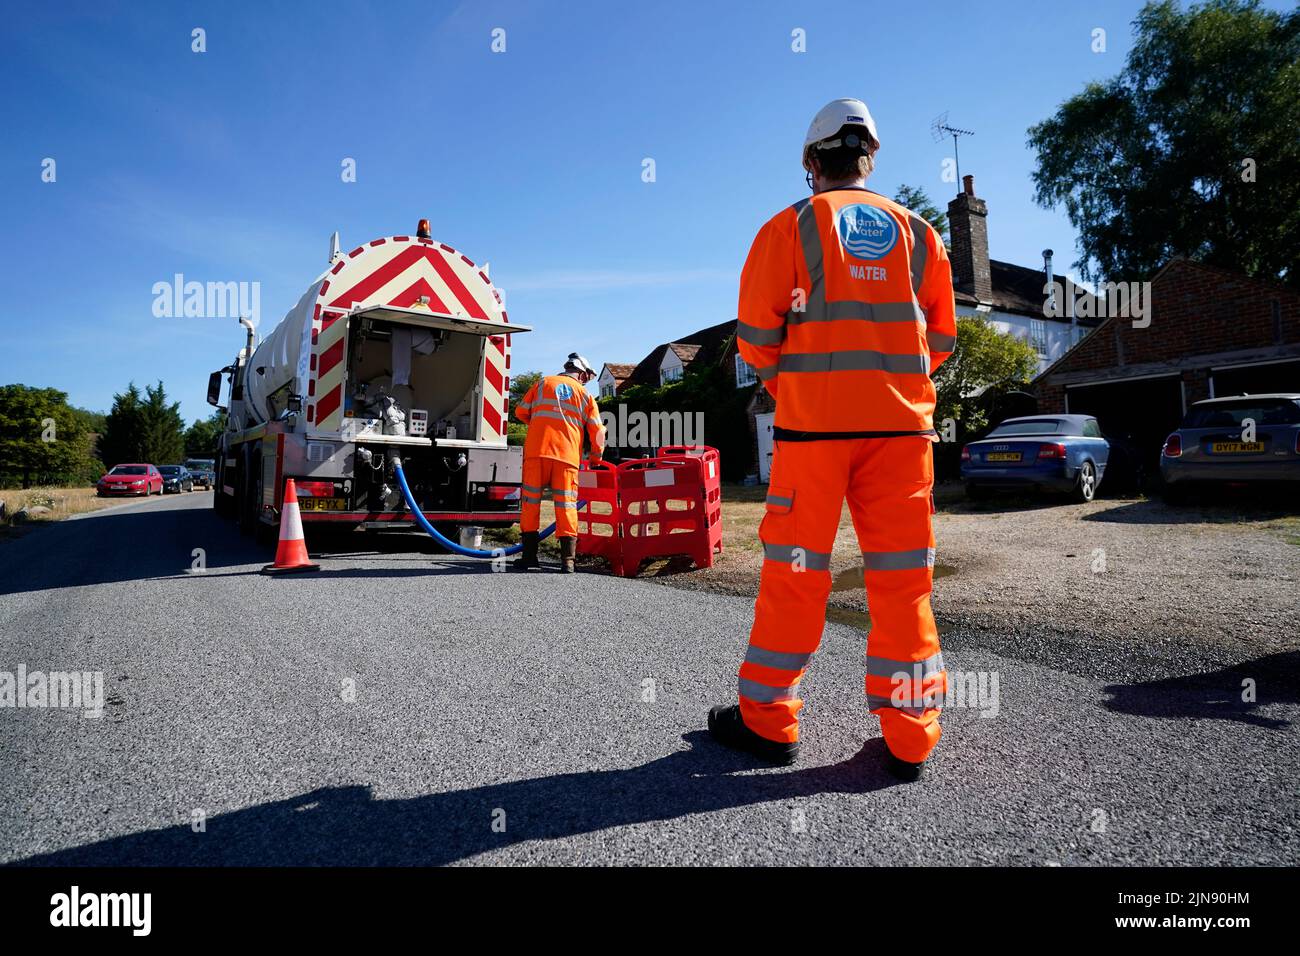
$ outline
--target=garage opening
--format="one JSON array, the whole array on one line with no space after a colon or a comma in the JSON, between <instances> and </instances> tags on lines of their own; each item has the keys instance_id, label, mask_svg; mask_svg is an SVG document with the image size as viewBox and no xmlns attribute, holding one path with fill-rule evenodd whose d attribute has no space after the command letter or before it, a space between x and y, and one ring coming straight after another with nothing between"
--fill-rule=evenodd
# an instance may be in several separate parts
<instances>
[{"instance_id":1,"label":"garage opening","mask_svg":"<svg viewBox=\"0 0 1300 956\"><path fill-rule=\"evenodd\" d=\"M1274 392L1300 392L1300 359L1211 369L1212 394L1216 397L1226 397L1241 394L1258 394Z\"/></svg>"},{"instance_id":2,"label":"garage opening","mask_svg":"<svg viewBox=\"0 0 1300 956\"><path fill-rule=\"evenodd\" d=\"M1109 490L1149 490L1158 478L1160 451L1167 436L1179 426L1184 410L1180 375L1174 374L1170 376L1066 387L1066 408L1069 413L1094 415L1111 445L1111 459L1102 485Z\"/></svg>"}]
</instances>

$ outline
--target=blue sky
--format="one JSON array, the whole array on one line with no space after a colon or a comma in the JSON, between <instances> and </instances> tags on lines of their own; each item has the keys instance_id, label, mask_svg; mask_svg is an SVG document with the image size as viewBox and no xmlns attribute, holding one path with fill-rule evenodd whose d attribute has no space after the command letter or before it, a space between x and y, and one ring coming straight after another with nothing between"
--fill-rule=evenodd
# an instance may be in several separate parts
<instances>
[{"instance_id":1,"label":"blue sky","mask_svg":"<svg viewBox=\"0 0 1300 956\"><path fill-rule=\"evenodd\" d=\"M538 331L515 338L514 370L551 369L573 348L599 362L637 360L658 343L734 317L738 273L755 231L771 214L807 194L798 157L811 114L834 96L857 96L869 103L883 140L872 187L891 196L901 182L923 187L940 206L957 191L940 176L951 142L934 143L929 124L940 113L977 134L962 141L961 164L988 203L991 255L1033 267L1052 246L1060 268L1075 257L1075 235L1063 213L1034 206L1025 131L1085 84L1121 69L1138 2L676 3L671 4L364 2L345 3L57 3L10 12L0 47L4 98L0 201L7 229L0 380L61 388L79 405L106 411L125 383L163 380L188 421L205 414L206 373L230 361L242 339L233 319L154 317L152 286L182 272L187 280L259 282L263 332L280 319L325 266L330 232L339 229L345 250L380 236L411 233L418 218L430 218L434 237L490 265L513 319ZM190 51L194 27L206 30L207 52ZM341 181L343 158L356 159L357 182ZM1092 30L1107 30L1107 52L1092 52ZM57 162L57 182L40 181L46 157ZM807 53L790 49L795 28L805 30ZM655 160L656 182L642 182L642 160ZM505 53L490 50L495 28L505 29Z\"/></svg>"}]
</instances>

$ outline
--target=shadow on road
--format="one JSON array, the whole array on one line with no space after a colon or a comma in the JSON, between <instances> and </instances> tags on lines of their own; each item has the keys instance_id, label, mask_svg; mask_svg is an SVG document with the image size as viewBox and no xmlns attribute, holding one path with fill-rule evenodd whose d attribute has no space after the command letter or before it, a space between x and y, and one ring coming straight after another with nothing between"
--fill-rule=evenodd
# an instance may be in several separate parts
<instances>
[{"instance_id":1,"label":"shadow on road","mask_svg":"<svg viewBox=\"0 0 1300 956\"><path fill-rule=\"evenodd\" d=\"M98 514L80 520L59 522L0 548L0 594L170 577L185 573L192 566L194 549L202 549L209 571L270 560L270 555L250 539L241 537L233 524L217 516L207 507L177 508L142 507Z\"/></svg>"},{"instance_id":2,"label":"shadow on road","mask_svg":"<svg viewBox=\"0 0 1300 956\"><path fill-rule=\"evenodd\" d=\"M1173 677L1131 684L1111 684L1103 689L1111 697L1103 703L1107 709L1136 716L1173 719L1215 719L1241 722L1270 729L1282 729L1290 726L1290 721L1266 717L1257 711L1262 704L1300 704L1300 652L1283 652L1215 671L1181 677ZM1250 680L1254 701L1242 700Z\"/></svg>"},{"instance_id":3,"label":"shadow on road","mask_svg":"<svg viewBox=\"0 0 1300 956\"><path fill-rule=\"evenodd\" d=\"M443 865L525 841L556 839L630 825L826 793L868 793L897 783L886 771L884 740L873 738L853 758L838 764L779 773L736 774L755 765L745 757L717 746L702 730L682 736L690 748L631 769L564 774L404 799L377 800L361 785L323 788L292 798L211 817L204 833L194 833L188 825L151 830L16 861L14 866L113 865ZM504 813L505 832L494 832L493 824Z\"/></svg>"},{"instance_id":4,"label":"shadow on road","mask_svg":"<svg viewBox=\"0 0 1300 956\"><path fill-rule=\"evenodd\" d=\"M208 507L159 508L146 506L50 524L0 546L0 595L131 581L241 576L254 573L274 559L274 545L258 545L252 538L241 536L235 523L217 515ZM452 559L423 535L374 535L359 541L357 536L334 535L309 544L311 556L324 560L369 558L398 553L428 555L434 560L403 568L324 568L310 578L399 577L433 574L466 574L491 572L491 562ZM194 549L202 549L205 572L193 573Z\"/></svg>"}]
</instances>

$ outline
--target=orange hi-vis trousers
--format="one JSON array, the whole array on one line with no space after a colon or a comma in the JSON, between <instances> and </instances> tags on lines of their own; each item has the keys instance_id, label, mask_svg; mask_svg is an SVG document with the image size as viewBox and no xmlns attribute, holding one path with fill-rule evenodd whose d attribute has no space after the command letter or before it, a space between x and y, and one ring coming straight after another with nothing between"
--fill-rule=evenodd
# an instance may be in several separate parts
<instances>
[{"instance_id":1,"label":"orange hi-vis trousers","mask_svg":"<svg viewBox=\"0 0 1300 956\"><path fill-rule=\"evenodd\" d=\"M776 442L764 518L760 530L765 556L749 646L739 672L740 708L745 724L759 735L779 742L798 740L798 684L822 637L827 600L832 586L831 555L846 497L862 555L871 624L867 642L866 690L868 709L879 715L886 744L899 759L916 763L925 760L940 737L938 717L947 682L930 602L934 555L931 515L933 468L931 441L922 435L895 437Z\"/></svg>"},{"instance_id":2,"label":"orange hi-vis trousers","mask_svg":"<svg viewBox=\"0 0 1300 956\"><path fill-rule=\"evenodd\" d=\"M557 537L577 537L578 466L557 459L534 457L524 459L521 492L521 530L525 532L539 531L540 522L540 506L544 488L550 488L555 512Z\"/></svg>"}]
</instances>

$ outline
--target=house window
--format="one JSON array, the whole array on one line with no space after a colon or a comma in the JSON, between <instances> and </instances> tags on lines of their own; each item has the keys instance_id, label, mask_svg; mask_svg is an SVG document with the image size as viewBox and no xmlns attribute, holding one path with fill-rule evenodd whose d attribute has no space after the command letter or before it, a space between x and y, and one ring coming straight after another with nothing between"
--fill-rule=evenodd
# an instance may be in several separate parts
<instances>
[{"instance_id":1,"label":"house window","mask_svg":"<svg viewBox=\"0 0 1300 956\"><path fill-rule=\"evenodd\" d=\"M613 382L602 382L600 388L600 395L603 399L615 396L615 386Z\"/></svg>"},{"instance_id":2,"label":"house window","mask_svg":"<svg viewBox=\"0 0 1300 956\"><path fill-rule=\"evenodd\" d=\"M674 381L680 380L683 375L683 368L680 364L671 368L661 369L661 385Z\"/></svg>"},{"instance_id":3,"label":"house window","mask_svg":"<svg viewBox=\"0 0 1300 956\"><path fill-rule=\"evenodd\" d=\"M735 369L736 387L740 388L754 385L758 380L756 373L753 367L749 365L738 352L735 356Z\"/></svg>"},{"instance_id":4,"label":"house window","mask_svg":"<svg viewBox=\"0 0 1300 956\"><path fill-rule=\"evenodd\" d=\"M1030 319L1030 343L1040 356L1045 358L1048 353L1048 341L1046 321L1041 319Z\"/></svg>"}]
</instances>

